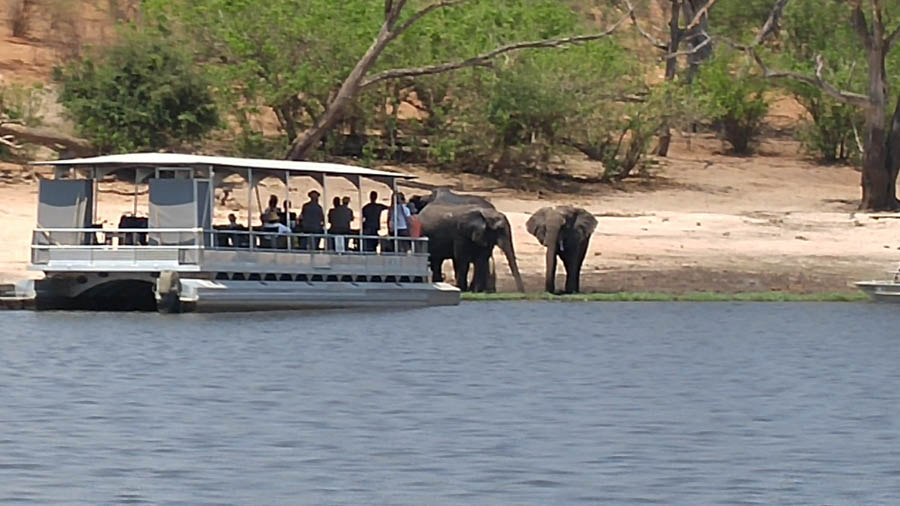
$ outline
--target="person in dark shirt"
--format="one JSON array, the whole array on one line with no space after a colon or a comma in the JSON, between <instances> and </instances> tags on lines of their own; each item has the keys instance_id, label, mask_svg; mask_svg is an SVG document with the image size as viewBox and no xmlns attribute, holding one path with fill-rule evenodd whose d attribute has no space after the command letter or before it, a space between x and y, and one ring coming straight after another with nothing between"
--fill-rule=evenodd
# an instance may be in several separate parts
<instances>
[{"instance_id":1,"label":"person in dark shirt","mask_svg":"<svg viewBox=\"0 0 900 506\"><path fill-rule=\"evenodd\" d=\"M310 234L324 234L324 213L322 208L318 201L320 194L317 190L312 190L308 193L309 199L302 207L301 212L301 226L303 233ZM313 248L319 249L319 239L317 238L312 240ZM301 248L305 248L308 243L304 240L301 245Z\"/></svg>"},{"instance_id":2,"label":"person in dark shirt","mask_svg":"<svg viewBox=\"0 0 900 506\"><path fill-rule=\"evenodd\" d=\"M348 206L344 205L339 197L334 197L334 208L329 211L330 234L350 234L350 228L353 217L352 211Z\"/></svg>"},{"instance_id":3,"label":"person in dark shirt","mask_svg":"<svg viewBox=\"0 0 900 506\"><path fill-rule=\"evenodd\" d=\"M362 208L362 225L363 235L368 236L375 236L379 235L381 223L381 213L389 208L387 206L377 202L378 196L377 191L372 191L369 196L371 201ZM377 239L366 239L364 242L364 250L371 252L376 251L377 243Z\"/></svg>"}]
</instances>

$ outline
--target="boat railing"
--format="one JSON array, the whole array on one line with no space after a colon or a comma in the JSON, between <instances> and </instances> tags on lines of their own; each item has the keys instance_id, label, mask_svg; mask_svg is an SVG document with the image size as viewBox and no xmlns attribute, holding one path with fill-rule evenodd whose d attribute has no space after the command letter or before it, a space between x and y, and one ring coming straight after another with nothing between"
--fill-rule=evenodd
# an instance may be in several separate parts
<instances>
[{"instance_id":1,"label":"boat railing","mask_svg":"<svg viewBox=\"0 0 900 506\"><path fill-rule=\"evenodd\" d=\"M200 250L204 248L204 230L197 228L161 228L157 229L139 228L104 229L91 227L92 228L38 228L33 231L31 250L32 264L37 265L48 264L52 259L72 262L127 261L135 263L145 261L165 261L183 264L197 264Z\"/></svg>"},{"instance_id":2,"label":"boat railing","mask_svg":"<svg viewBox=\"0 0 900 506\"><path fill-rule=\"evenodd\" d=\"M205 230L201 228L121 228L113 229L91 228L38 228L33 231L32 246L32 265L45 265L53 261L90 263L109 261L124 262L171 262L181 264L198 264L201 250L212 250L347 255L428 256L428 238L384 236L329 234L281 233L263 230Z\"/></svg>"},{"instance_id":3,"label":"boat railing","mask_svg":"<svg viewBox=\"0 0 900 506\"><path fill-rule=\"evenodd\" d=\"M320 254L407 255L428 256L428 239L424 237L384 236L377 235L347 234L281 233L276 231L258 230L224 229L207 232L210 240L206 243L208 248L235 250L249 250L274 251Z\"/></svg>"}]
</instances>

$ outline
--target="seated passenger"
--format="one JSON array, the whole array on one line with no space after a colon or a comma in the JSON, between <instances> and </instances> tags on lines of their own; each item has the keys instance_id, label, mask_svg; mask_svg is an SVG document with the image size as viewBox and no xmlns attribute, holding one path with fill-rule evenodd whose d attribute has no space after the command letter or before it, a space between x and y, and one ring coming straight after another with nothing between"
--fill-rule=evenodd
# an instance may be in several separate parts
<instances>
[{"instance_id":1,"label":"seated passenger","mask_svg":"<svg viewBox=\"0 0 900 506\"><path fill-rule=\"evenodd\" d=\"M264 216L265 222L261 231L277 234L275 237L267 235L262 236L260 247L271 247L286 248L287 241L285 237L277 237L278 236L286 236L292 232L287 226L280 222L280 218L277 212L269 212Z\"/></svg>"},{"instance_id":2,"label":"seated passenger","mask_svg":"<svg viewBox=\"0 0 900 506\"><path fill-rule=\"evenodd\" d=\"M219 241L220 245L234 247L247 247L249 244L249 236L244 234L235 234L222 234L219 236L225 240ZM235 214L231 213L228 216L229 223L222 229L236 231L247 231L246 227L238 223Z\"/></svg>"},{"instance_id":3,"label":"seated passenger","mask_svg":"<svg viewBox=\"0 0 900 506\"><path fill-rule=\"evenodd\" d=\"M277 195L270 195L268 202L268 206L263 210L260 216L260 219L263 224L267 223L265 217L271 212L280 213L279 202Z\"/></svg>"}]
</instances>

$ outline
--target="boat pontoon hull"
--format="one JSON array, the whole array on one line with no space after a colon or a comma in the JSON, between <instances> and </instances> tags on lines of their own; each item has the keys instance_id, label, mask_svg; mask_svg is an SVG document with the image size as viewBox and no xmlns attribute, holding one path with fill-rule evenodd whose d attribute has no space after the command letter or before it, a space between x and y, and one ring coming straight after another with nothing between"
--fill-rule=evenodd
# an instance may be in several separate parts
<instances>
[{"instance_id":1,"label":"boat pontoon hull","mask_svg":"<svg viewBox=\"0 0 900 506\"><path fill-rule=\"evenodd\" d=\"M900 281L888 280L872 280L868 281L855 282L855 285L873 300L881 302L900 302Z\"/></svg>"}]
</instances>

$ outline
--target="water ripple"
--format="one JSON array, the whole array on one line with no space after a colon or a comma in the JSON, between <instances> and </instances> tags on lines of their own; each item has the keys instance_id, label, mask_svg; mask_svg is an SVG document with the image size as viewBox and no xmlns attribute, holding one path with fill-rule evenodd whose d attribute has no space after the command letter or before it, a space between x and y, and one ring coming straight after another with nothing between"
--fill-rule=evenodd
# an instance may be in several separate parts
<instances>
[{"instance_id":1,"label":"water ripple","mask_svg":"<svg viewBox=\"0 0 900 506\"><path fill-rule=\"evenodd\" d=\"M482 303L410 312L294 313L165 316L152 314L0 313L0 503L21 504L766 504L895 504L900 494L900 391L899 315L894 307L871 304L604 304Z\"/></svg>"}]
</instances>

